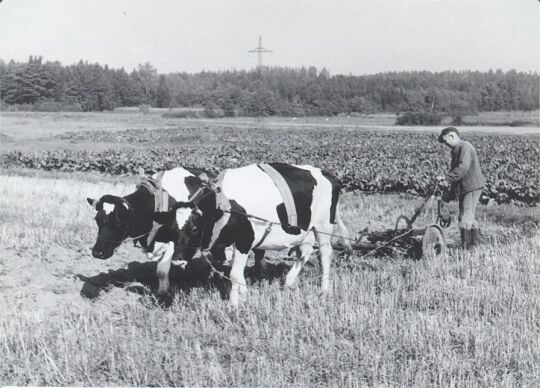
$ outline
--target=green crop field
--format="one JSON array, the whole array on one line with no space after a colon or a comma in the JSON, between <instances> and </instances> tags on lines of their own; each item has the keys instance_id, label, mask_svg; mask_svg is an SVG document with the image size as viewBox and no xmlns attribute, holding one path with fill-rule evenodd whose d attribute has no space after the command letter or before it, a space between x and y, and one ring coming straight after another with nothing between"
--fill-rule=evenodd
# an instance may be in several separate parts
<instances>
[{"instance_id":1,"label":"green crop field","mask_svg":"<svg viewBox=\"0 0 540 388\"><path fill-rule=\"evenodd\" d=\"M271 125L267 122L239 124L165 119L159 115L87 114L69 118L19 113L2 114L0 161L0 379L1 385L122 386L365 386L535 386L540 378L540 247L538 193L538 133L506 134L469 130L463 136L477 146L489 185L477 214L484 233L484 244L467 253L457 249L456 202L446 206L454 222L446 232L450 252L434 259L411 260L400 256L376 257L355 252L349 259L335 255L331 270L332 288L330 295L320 296L317 259L305 268L294 289L282 289L279 280L250 283L247 302L235 311L220 295L217 281L185 286L179 267L171 273L172 284L181 287L169 308L158 306L152 294L156 284L155 265L131 244L125 243L109 261L96 260L89 254L97 232L92 209L84 199L108 193L122 195L134 190L137 167L153 170L186 164L219 170L257 161L285 161L318 165L337 175L344 185L342 215L352 236L365 229L376 231L392 228L399 214L410 216L422 201L433 176L447 168L448 150L436 142L436 130L381 129L328 126L321 120L305 126ZM283 270L292 263L285 252L269 255L270 263ZM423 227L434 221L430 211L417 221Z\"/></svg>"},{"instance_id":2,"label":"green crop field","mask_svg":"<svg viewBox=\"0 0 540 388\"><path fill-rule=\"evenodd\" d=\"M94 171L113 175L132 174L140 167L150 171L181 165L207 168L216 171L261 161L282 161L299 164L311 164L322 167L340 179L346 191L381 192L404 192L423 195L429 190L435 177L447 168L450 151L435 141L440 128L416 128L347 126L323 123L322 117L310 124L296 126L292 123L272 126L268 122L235 124L218 121L167 121L158 115L155 121L148 120L152 115L139 115L145 119L137 122L138 114L110 113L100 117L98 113L80 114L79 129L73 125L74 114L28 114L34 121L25 121L23 113L16 122L12 113L7 116L7 124L2 125L4 135L0 152L0 167L67 171ZM485 127L483 131L464 130L463 137L475 144L487 181L482 201L492 200L501 203L516 202L530 204L539 203L538 159L539 155L538 128L526 127L512 129L515 133L499 133L502 127ZM33 135L29 132L29 122L42 129ZM48 128L50 135L43 135L44 128Z\"/></svg>"}]
</instances>

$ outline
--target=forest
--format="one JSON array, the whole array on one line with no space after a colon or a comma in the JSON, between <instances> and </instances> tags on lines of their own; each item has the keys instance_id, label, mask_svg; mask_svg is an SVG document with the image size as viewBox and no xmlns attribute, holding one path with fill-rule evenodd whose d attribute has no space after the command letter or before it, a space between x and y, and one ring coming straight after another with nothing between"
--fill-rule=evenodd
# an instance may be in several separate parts
<instances>
[{"instance_id":1,"label":"forest","mask_svg":"<svg viewBox=\"0 0 540 388\"><path fill-rule=\"evenodd\" d=\"M489 111L531 111L539 108L539 73L493 70L485 72L473 71L446 71L442 72L416 71L389 72L369 75L331 75L328 69L310 66L301 68L261 67L250 70L204 71L194 74L183 72L161 74L149 63L141 64L130 72L80 60L77 64L63 65L57 61L46 61L40 56L30 56L27 62L0 61L0 90L2 110L61 111L96 111L113 110L119 107L150 107L169 108L182 107L203 109L205 116L305 116L360 115L382 112L402 113L407 112L427 112L456 117Z\"/></svg>"}]
</instances>

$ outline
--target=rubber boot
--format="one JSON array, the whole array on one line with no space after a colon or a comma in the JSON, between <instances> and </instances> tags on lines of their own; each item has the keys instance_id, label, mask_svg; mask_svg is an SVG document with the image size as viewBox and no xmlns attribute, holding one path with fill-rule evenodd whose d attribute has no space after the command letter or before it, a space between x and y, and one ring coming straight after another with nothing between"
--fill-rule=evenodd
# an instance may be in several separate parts
<instances>
[{"instance_id":1,"label":"rubber boot","mask_svg":"<svg viewBox=\"0 0 540 388\"><path fill-rule=\"evenodd\" d=\"M471 230L471 245L476 246L481 244L482 242L482 238L481 229L479 228L474 228L472 229Z\"/></svg>"},{"instance_id":2,"label":"rubber boot","mask_svg":"<svg viewBox=\"0 0 540 388\"><path fill-rule=\"evenodd\" d=\"M462 249L465 250L467 250L471 248L471 229L465 229L461 228L460 230L461 236Z\"/></svg>"}]
</instances>

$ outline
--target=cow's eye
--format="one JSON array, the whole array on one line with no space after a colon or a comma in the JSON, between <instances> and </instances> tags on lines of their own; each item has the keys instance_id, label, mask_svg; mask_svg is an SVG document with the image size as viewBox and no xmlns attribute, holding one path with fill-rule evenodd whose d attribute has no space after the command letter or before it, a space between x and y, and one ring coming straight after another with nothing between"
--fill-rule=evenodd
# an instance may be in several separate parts
<instances>
[{"instance_id":1,"label":"cow's eye","mask_svg":"<svg viewBox=\"0 0 540 388\"><path fill-rule=\"evenodd\" d=\"M106 217L102 212L98 212L95 217L95 220L99 226L104 225L106 221Z\"/></svg>"},{"instance_id":2,"label":"cow's eye","mask_svg":"<svg viewBox=\"0 0 540 388\"><path fill-rule=\"evenodd\" d=\"M122 225L122 223L119 217L117 216L113 218L112 217L111 224L115 227L121 227Z\"/></svg>"}]
</instances>

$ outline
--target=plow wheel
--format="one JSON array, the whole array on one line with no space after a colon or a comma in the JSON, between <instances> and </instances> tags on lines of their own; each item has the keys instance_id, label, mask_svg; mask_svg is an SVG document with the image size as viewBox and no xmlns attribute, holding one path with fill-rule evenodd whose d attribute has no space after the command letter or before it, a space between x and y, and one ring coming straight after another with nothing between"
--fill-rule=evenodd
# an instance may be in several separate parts
<instances>
[{"instance_id":1,"label":"plow wheel","mask_svg":"<svg viewBox=\"0 0 540 388\"><path fill-rule=\"evenodd\" d=\"M442 229L437 225L429 225L426 229L423 235L422 242L422 246L423 258L430 259L435 257L446 253L447 247L444 235Z\"/></svg>"}]
</instances>

